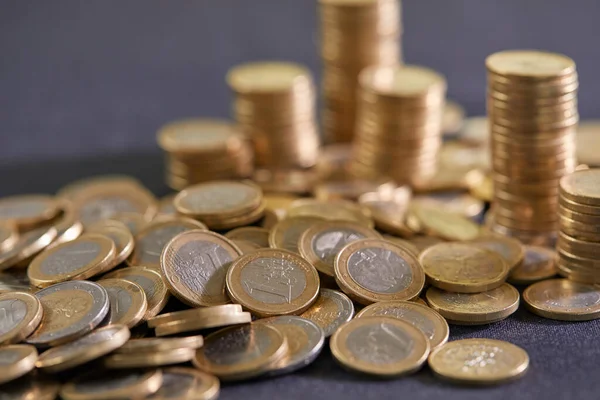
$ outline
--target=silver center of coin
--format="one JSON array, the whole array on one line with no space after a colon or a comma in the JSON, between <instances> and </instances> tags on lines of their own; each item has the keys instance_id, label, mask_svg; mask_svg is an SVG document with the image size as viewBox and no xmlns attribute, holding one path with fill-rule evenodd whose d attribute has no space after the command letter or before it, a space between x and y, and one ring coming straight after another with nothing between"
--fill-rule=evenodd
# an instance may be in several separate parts
<instances>
[{"instance_id":1,"label":"silver center of coin","mask_svg":"<svg viewBox=\"0 0 600 400\"><path fill-rule=\"evenodd\" d=\"M121 287L114 286L105 287L106 291L107 291L110 303L110 317L111 321L117 321L121 319L131 308L132 304L132 298L129 292Z\"/></svg>"},{"instance_id":2,"label":"silver center of coin","mask_svg":"<svg viewBox=\"0 0 600 400\"><path fill-rule=\"evenodd\" d=\"M351 332L347 338L346 344L351 353L357 358L363 361L374 364L390 364L398 362L406 358L412 353L414 346L413 339L401 329L393 325L385 323L378 323L380 324L367 325L359 327Z\"/></svg>"},{"instance_id":3,"label":"silver center of coin","mask_svg":"<svg viewBox=\"0 0 600 400\"><path fill-rule=\"evenodd\" d=\"M587 289L586 288L576 290L562 290L558 291L554 290L545 290L543 293L544 302L555 307L568 309L577 308L588 308L597 305L600 301L600 293L594 288Z\"/></svg>"},{"instance_id":4,"label":"silver center of coin","mask_svg":"<svg viewBox=\"0 0 600 400\"><path fill-rule=\"evenodd\" d=\"M380 248L373 247L373 248L360 249L351 255L348 261L348 270L349 274L354 281L367 290L378 293L383 293L387 294L400 292L410 285L413 278L411 269L408 263L402 258L392 251Z\"/></svg>"},{"instance_id":5,"label":"silver center of coin","mask_svg":"<svg viewBox=\"0 0 600 400\"><path fill-rule=\"evenodd\" d=\"M184 200L185 206L196 212L203 213L207 213L216 212L236 207L248 201L256 194L256 190L252 187L241 184L220 184L206 187L201 190L193 191L188 194Z\"/></svg>"},{"instance_id":6,"label":"silver center of coin","mask_svg":"<svg viewBox=\"0 0 600 400\"><path fill-rule=\"evenodd\" d=\"M11 219L30 218L39 216L48 209L48 202L43 200L36 200L33 199L29 200L7 203L0 206L0 220L5 219Z\"/></svg>"},{"instance_id":7,"label":"silver center of coin","mask_svg":"<svg viewBox=\"0 0 600 400\"><path fill-rule=\"evenodd\" d=\"M27 305L22 300L16 299L8 299L0 301L0 336L5 334L16 327L20 323L22 322L27 313Z\"/></svg>"},{"instance_id":8,"label":"silver center of coin","mask_svg":"<svg viewBox=\"0 0 600 400\"><path fill-rule=\"evenodd\" d=\"M373 316L392 316L409 323L421 330L430 340L433 339L435 332L435 325L431 320L419 312L411 308L393 307L383 307L377 306L373 308Z\"/></svg>"},{"instance_id":9,"label":"silver center of coin","mask_svg":"<svg viewBox=\"0 0 600 400\"><path fill-rule=\"evenodd\" d=\"M361 233L350 230L334 230L330 231L326 231L322 232L315 237L312 242L312 248L315 253L321 260L329 265L333 265L335 257L346 244L363 238L365 237Z\"/></svg>"},{"instance_id":10,"label":"silver center of coin","mask_svg":"<svg viewBox=\"0 0 600 400\"><path fill-rule=\"evenodd\" d=\"M16 350L10 349L0 349L0 366L8 366L13 364L23 357L22 356L20 352Z\"/></svg>"},{"instance_id":11,"label":"silver center of coin","mask_svg":"<svg viewBox=\"0 0 600 400\"><path fill-rule=\"evenodd\" d=\"M303 293L307 285L306 278L302 269L293 262L285 259L277 258L257 258L246 265L241 272L241 281L247 294L256 300L264 303L273 304L281 304L290 303Z\"/></svg>"},{"instance_id":12,"label":"silver center of coin","mask_svg":"<svg viewBox=\"0 0 600 400\"><path fill-rule=\"evenodd\" d=\"M465 373L480 375L492 375L505 369L515 364L509 354L504 352L502 348L495 346L480 344L466 345L448 349L444 354L442 360L447 367Z\"/></svg>"},{"instance_id":13,"label":"silver center of coin","mask_svg":"<svg viewBox=\"0 0 600 400\"><path fill-rule=\"evenodd\" d=\"M103 219L108 219L118 213L125 212L132 212L136 213L141 211L130 200L116 196L111 196L91 200L81 207L80 213L79 217L84 224L88 224Z\"/></svg>"},{"instance_id":14,"label":"silver center of coin","mask_svg":"<svg viewBox=\"0 0 600 400\"><path fill-rule=\"evenodd\" d=\"M84 267L94 260L101 251L101 247L98 243L89 241L77 241L68 246L60 248L44 259L40 267L41 272L47 275L57 275L70 273Z\"/></svg>"},{"instance_id":15,"label":"silver center of coin","mask_svg":"<svg viewBox=\"0 0 600 400\"><path fill-rule=\"evenodd\" d=\"M180 282L193 292L200 295L218 296L223 294L225 289L225 276L230 265L233 260L227 250L218 244L206 241L193 241L183 245L177 251L174 257L174 272Z\"/></svg>"},{"instance_id":16,"label":"silver center of coin","mask_svg":"<svg viewBox=\"0 0 600 400\"><path fill-rule=\"evenodd\" d=\"M75 388L78 392L87 393L95 393L127 387L133 385L143 377L143 372L127 372L126 374L122 373L118 374L112 374L102 377L102 379L97 379L80 381L75 384Z\"/></svg>"},{"instance_id":17,"label":"silver center of coin","mask_svg":"<svg viewBox=\"0 0 600 400\"><path fill-rule=\"evenodd\" d=\"M186 227L170 225L171 226L166 226L153 230L137 240L136 241L136 252L139 256L139 262L141 265L148 264L158 264L163 249L172 238L181 233L190 229Z\"/></svg>"},{"instance_id":18,"label":"silver center of coin","mask_svg":"<svg viewBox=\"0 0 600 400\"><path fill-rule=\"evenodd\" d=\"M155 281L145 276L132 274L130 275L125 275L120 278L139 284L142 288L146 295L148 301L150 304L152 298L155 296L158 289L158 285Z\"/></svg>"},{"instance_id":19,"label":"silver center of coin","mask_svg":"<svg viewBox=\"0 0 600 400\"><path fill-rule=\"evenodd\" d=\"M266 350L271 346L270 336L265 331L259 327L247 325L238 328L230 330L225 334L205 344L204 349L204 353L207 359L212 363L220 365L234 365L239 363L252 361L262 356Z\"/></svg>"}]
</instances>

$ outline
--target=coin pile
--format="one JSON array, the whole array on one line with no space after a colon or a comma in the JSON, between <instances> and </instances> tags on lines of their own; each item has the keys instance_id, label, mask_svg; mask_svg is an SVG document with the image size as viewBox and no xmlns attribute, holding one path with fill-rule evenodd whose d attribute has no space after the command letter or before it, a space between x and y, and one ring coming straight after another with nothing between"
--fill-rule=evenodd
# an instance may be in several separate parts
<instances>
[{"instance_id":1,"label":"coin pile","mask_svg":"<svg viewBox=\"0 0 600 400\"><path fill-rule=\"evenodd\" d=\"M198 118L172 122L162 127L158 132L157 139L159 145L165 153L166 181L171 188L179 190L191 185L206 181L218 179L236 179L250 177L253 170L253 153L248 141L241 131L229 122L221 120L202 119Z\"/></svg>"},{"instance_id":2,"label":"coin pile","mask_svg":"<svg viewBox=\"0 0 600 400\"><path fill-rule=\"evenodd\" d=\"M323 65L322 89L324 97L324 108L322 114L324 136L331 142L350 142L354 137L357 107L356 100L358 85L358 76L361 70L370 65L393 65L401 61L401 12L399 0L319 0L319 7L321 44L321 54Z\"/></svg>"},{"instance_id":3,"label":"coin pile","mask_svg":"<svg viewBox=\"0 0 600 400\"><path fill-rule=\"evenodd\" d=\"M373 177L388 176L400 184L422 185L432 178L437 171L438 152L441 146L441 121L444 104L446 85L444 78L432 70L417 66L375 67L366 68L360 75L359 110L356 135L353 142L353 153L350 168L352 173L360 177Z\"/></svg>"},{"instance_id":4,"label":"coin pile","mask_svg":"<svg viewBox=\"0 0 600 400\"><path fill-rule=\"evenodd\" d=\"M525 242L550 242L558 229L558 189L560 177L575 170L575 142L578 118L577 105L578 77L573 60L561 54L524 50L500 52L490 55L485 62L488 72L488 113L492 144L493 181L494 185L493 214L489 222L491 229L498 233L516 237Z\"/></svg>"}]
</instances>

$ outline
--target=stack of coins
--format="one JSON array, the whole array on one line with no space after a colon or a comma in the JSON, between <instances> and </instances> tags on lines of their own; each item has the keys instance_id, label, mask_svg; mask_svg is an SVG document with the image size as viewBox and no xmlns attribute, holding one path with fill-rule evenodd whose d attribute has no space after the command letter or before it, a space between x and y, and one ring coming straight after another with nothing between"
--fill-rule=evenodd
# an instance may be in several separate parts
<instances>
[{"instance_id":1,"label":"stack of coins","mask_svg":"<svg viewBox=\"0 0 600 400\"><path fill-rule=\"evenodd\" d=\"M516 237L527 243L549 241L558 229L558 189L560 177L575 170L575 148L576 126L578 121L577 102L578 77L574 61L563 55L538 51L505 51L490 55L485 62L488 72L488 112L492 146L493 181L494 185L493 215L489 222L492 230L498 233Z\"/></svg>"},{"instance_id":2,"label":"stack of coins","mask_svg":"<svg viewBox=\"0 0 600 400\"><path fill-rule=\"evenodd\" d=\"M239 125L252 141L254 148L256 166L272 169L290 169L311 167L315 164L318 153L319 137L315 117L315 92L311 74L305 67L293 63L279 62L261 62L244 64L233 68L227 74L227 83L234 92L233 112Z\"/></svg>"},{"instance_id":3,"label":"stack of coins","mask_svg":"<svg viewBox=\"0 0 600 400\"><path fill-rule=\"evenodd\" d=\"M358 76L361 70L370 65L394 65L401 59L400 36L402 31L399 0L319 0L321 31L321 54L324 66L322 83L325 103L322 116L326 139L335 142L350 142L354 136L356 112L356 94L358 86Z\"/></svg>"},{"instance_id":4,"label":"stack of coins","mask_svg":"<svg viewBox=\"0 0 600 400\"><path fill-rule=\"evenodd\" d=\"M159 145L165 152L166 182L173 189L180 190L190 185L210 180L245 178L251 175L253 168L253 154L249 143L240 130L227 121L206 119L189 119L170 123L164 126L159 130L157 139Z\"/></svg>"},{"instance_id":5,"label":"stack of coins","mask_svg":"<svg viewBox=\"0 0 600 400\"><path fill-rule=\"evenodd\" d=\"M375 177L387 175L400 184L421 185L431 179L436 172L437 166L438 152L441 146L441 120L444 106L446 85L445 78L430 69L417 66L376 67L366 68L360 75L359 112L356 135L353 144L353 153L350 168L352 173L361 177Z\"/></svg>"}]
</instances>

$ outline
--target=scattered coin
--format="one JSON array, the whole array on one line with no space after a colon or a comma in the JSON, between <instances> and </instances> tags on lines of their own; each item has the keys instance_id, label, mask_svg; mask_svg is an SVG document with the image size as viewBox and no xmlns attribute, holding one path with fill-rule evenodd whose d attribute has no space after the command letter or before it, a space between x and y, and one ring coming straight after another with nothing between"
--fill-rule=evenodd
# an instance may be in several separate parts
<instances>
[{"instance_id":1,"label":"scattered coin","mask_svg":"<svg viewBox=\"0 0 600 400\"><path fill-rule=\"evenodd\" d=\"M110 217L111 220L115 220L121 222L126 225L129 230L133 236L137 235L148 223L148 220L141 214L133 212L119 212Z\"/></svg>"},{"instance_id":2,"label":"scattered coin","mask_svg":"<svg viewBox=\"0 0 600 400\"><path fill-rule=\"evenodd\" d=\"M115 256L111 263L102 271L107 272L125 261L130 256L134 249L135 242L132 234L124 223L112 219L99 221L87 229L85 233L94 233L103 235L108 237L115 243L116 249Z\"/></svg>"},{"instance_id":3,"label":"scattered coin","mask_svg":"<svg viewBox=\"0 0 600 400\"><path fill-rule=\"evenodd\" d=\"M28 293L20 292L10 292L8 293L0 294L0 345L15 343L20 342L29 336L39 325L42 319L43 312L41 303L36 297Z\"/></svg>"},{"instance_id":4,"label":"scattered coin","mask_svg":"<svg viewBox=\"0 0 600 400\"><path fill-rule=\"evenodd\" d=\"M523 261L516 267L512 269L508 277L508 282L515 284L529 284L555 276L557 272L555 261L556 254L554 250L544 247L539 246L525 245L525 255Z\"/></svg>"},{"instance_id":5,"label":"scattered coin","mask_svg":"<svg viewBox=\"0 0 600 400\"><path fill-rule=\"evenodd\" d=\"M414 236L414 231L407 226L406 220L409 202L412 195L411 189L407 186L402 186L389 191L381 191L366 193L359 197L358 202L370 211L372 217L375 225L378 230L406 238Z\"/></svg>"},{"instance_id":6,"label":"scattered coin","mask_svg":"<svg viewBox=\"0 0 600 400\"><path fill-rule=\"evenodd\" d=\"M202 318L198 318L190 320L181 320L169 322L158 325L155 329L155 334L159 337L197 331L214 328L220 328L234 325L250 323L252 320L252 315L248 312L236 312L236 313L213 315Z\"/></svg>"},{"instance_id":7,"label":"scattered coin","mask_svg":"<svg viewBox=\"0 0 600 400\"><path fill-rule=\"evenodd\" d=\"M177 215L177 211L174 204L174 199L177 194L171 194L161 198L158 202L158 206L157 217L171 216L176 217Z\"/></svg>"},{"instance_id":8,"label":"scattered coin","mask_svg":"<svg viewBox=\"0 0 600 400\"><path fill-rule=\"evenodd\" d=\"M44 195L23 195L19 196L5 197L0 200L0 220L13 223L21 229L30 229L42 223L50 220L58 214L59 210L58 202L52 196Z\"/></svg>"},{"instance_id":9,"label":"scattered coin","mask_svg":"<svg viewBox=\"0 0 600 400\"><path fill-rule=\"evenodd\" d=\"M585 321L600 318L600 291L596 286L572 281L564 279L552 279L535 283L528 287L523 293L523 298L528 309L532 312L545 318L568 321Z\"/></svg>"},{"instance_id":10,"label":"scattered coin","mask_svg":"<svg viewBox=\"0 0 600 400\"><path fill-rule=\"evenodd\" d=\"M80 194L85 192L91 188L99 186L117 186L127 188L135 187L134 188L142 187L142 183L137 179L131 176L118 174L112 174L108 175L100 175L89 177L74 181L63 187L56 193L58 197L71 199L78 196Z\"/></svg>"},{"instance_id":11,"label":"scattered coin","mask_svg":"<svg viewBox=\"0 0 600 400\"><path fill-rule=\"evenodd\" d=\"M408 240L389 235L383 235L383 239L384 239L393 243L403 248L417 258L418 258L420 251L418 247ZM440 241L436 241L437 244Z\"/></svg>"},{"instance_id":12,"label":"scattered coin","mask_svg":"<svg viewBox=\"0 0 600 400\"><path fill-rule=\"evenodd\" d=\"M6 384L2 385L3 400L28 400L32 399L41 400L55 400L57 397L61 386L59 382L53 381L31 374Z\"/></svg>"},{"instance_id":13,"label":"scattered coin","mask_svg":"<svg viewBox=\"0 0 600 400\"><path fill-rule=\"evenodd\" d=\"M270 230L269 241L270 247L287 250L299 254L298 244L300 238L305 231L315 224L323 221L323 218L313 217L290 217L280 221Z\"/></svg>"},{"instance_id":14,"label":"scattered coin","mask_svg":"<svg viewBox=\"0 0 600 400\"><path fill-rule=\"evenodd\" d=\"M34 369L38 354L34 346L26 345L10 345L8 346L0 347L0 384L12 381L26 374Z\"/></svg>"},{"instance_id":15,"label":"scattered coin","mask_svg":"<svg viewBox=\"0 0 600 400\"><path fill-rule=\"evenodd\" d=\"M354 315L354 306L351 300L344 294L336 290L321 288L317 299L313 305L303 313L300 316L314 322L322 328L326 338L330 337L341 325L351 320Z\"/></svg>"},{"instance_id":16,"label":"scattered coin","mask_svg":"<svg viewBox=\"0 0 600 400\"><path fill-rule=\"evenodd\" d=\"M510 270L517 268L522 262L525 256L525 249L521 242L514 238L503 236L496 235L492 236L484 236L476 239L470 242L497 253L504 258Z\"/></svg>"},{"instance_id":17,"label":"scattered coin","mask_svg":"<svg viewBox=\"0 0 600 400\"><path fill-rule=\"evenodd\" d=\"M104 365L108 368L114 369L133 368L146 368L169 365L178 364L190 361L196 355L196 350L192 348L180 348L172 350L155 351L150 353L114 353L104 358Z\"/></svg>"},{"instance_id":18,"label":"scattered coin","mask_svg":"<svg viewBox=\"0 0 600 400\"><path fill-rule=\"evenodd\" d=\"M111 278L113 279L103 279L96 282L100 285L107 291L110 304L110 311L108 324L121 324L126 326L132 328L142 321L147 312L148 304L145 292L141 286L134 282L123 279Z\"/></svg>"},{"instance_id":19,"label":"scattered coin","mask_svg":"<svg viewBox=\"0 0 600 400\"><path fill-rule=\"evenodd\" d=\"M162 384L163 379L161 370L155 370L137 371L133 370L116 374L110 374L103 375L96 372L91 372L73 381L69 382L63 386L60 392L61 399L69 400L115 400L134 397L144 398L158 391Z\"/></svg>"},{"instance_id":20,"label":"scattered coin","mask_svg":"<svg viewBox=\"0 0 600 400\"><path fill-rule=\"evenodd\" d=\"M177 311L165 314L158 315L152 318L147 321L149 327L154 328L160 325L171 322L195 319L203 319L213 316L242 313L242 306L238 304L224 304L226 305L221 305L199 308L190 309L190 310Z\"/></svg>"},{"instance_id":21,"label":"scattered coin","mask_svg":"<svg viewBox=\"0 0 600 400\"><path fill-rule=\"evenodd\" d=\"M373 228L374 226L370 211L351 201L345 200L340 200L322 201L310 198L304 198L294 201L288 210L287 217L314 217L326 220L334 220L355 222L360 224L369 228Z\"/></svg>"},{"instance_id":22,"label":"scattered coin","mask_svg":"<svg viewBox=\"0 0 600 400\"><path fill-rule=\"evenodd\" d=\"M61 210L60 214L53 219L50 223L57 231L57 235L56 237L49 247L50 247L76 239L83 233L83 224L78 220L74 210L73 202L65 198L58 198L59 206Z\"/></svg>"},{"instance_id":23,"label":"scattered coin","mask_svg":"<svg viewBox=\"0 0 600 400\"><path fill-rule=\"evenodd\" d=\"M163 381L159 390L147 399L154 400L188 400L191 398L195 400L216 400L219 394L220 386L219 380L215 377L192 368L172 367L163 370Z\"/></svg>"},{"instance_id":24,"label":"scattered coin","mask_svg":"<svg viewBox=\"0 0 600 400\"><path fill-rule=\"evenodd\" d=\"M42 228L37 228L20 235L16 244L8 251L0 253L0 270L4 270L12 267L36 255L50 244L57 237L57 230L53 227L40 227Z\"/></svg>"},{"instance_id":25,"label":"scattered coin","mask_svg":"<svg viewBox=\"0 0 600 400\"><path fill-rule=\"evenodd\" d=\"M411 206L410 211L411 215L415 217L426 233L439 237L446 240L456 240L463 241L475 239L480 235L480 229L478 225L470 220L458 214L449 213L445 210L436 207L426 206L422 204Z\"/></svg>"},{"instance_id":26,"label":"scattered coin","mask_svg":"<svg viewBox=\"0 0 600 400\"><path fill-rule=\"evenodd\" d=\"M19 234L16 226L14 223L7 221L0 221L0 254L8 251L14 247L18 240Z\"/></svg>"},{"instance_id":27,"label":"scattered coin","mask_svg":"<svg viewBox=\"0 0 600 400\"><path fill-rule=\"evenodd\" d=\"M416 196L411 200L411 204L423 204L441 209L451 213L458 214L468 218L474 218L480 216L484 209L484 203L483 201L472 196L459 191L450 191L446 192L432 193L425 195Z\"/></svg>"},{"instance_id":28,"label":"scattered coin","mask_svg":"<svg viewBox=\"0 0 600 400\"><path fill-rule=\"evenodd\" d=\"M239 227L227 232L224 236L234 242L242 251L245 254L252 251L263 248L269 248L269 237L270 231L267 229L259 227Z\"/></svg>"},{"instance_id":29,"label":"scattered coin","mask_svg":"<svg viewBox=\"0 0 600 400\"><path fill-rule=\"evenodd\" d=\"M117 352L120 354L129 353L138 353L157 352L174 350L182 348L187 348L196 349L202 347L203 343L203 336L197 334L197 336L166 338L150 338L132 339L119 348Z\"/></svg>"}]
</instances>

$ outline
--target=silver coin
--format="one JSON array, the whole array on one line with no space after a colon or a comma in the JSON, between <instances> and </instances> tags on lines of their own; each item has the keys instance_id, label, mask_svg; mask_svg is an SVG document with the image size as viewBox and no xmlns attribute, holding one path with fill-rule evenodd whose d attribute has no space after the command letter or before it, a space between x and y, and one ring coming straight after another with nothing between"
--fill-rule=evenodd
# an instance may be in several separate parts
<instances>
[{"instance_id":1,"label":"silver coin","mask_svg":"<svg viewBox=\"0 0 600 400\"><path fill-rule=\"evenodd\" d=\"M307 283L304 270L294 262L284 258L261 257L251 261L242 269L240 274L241 280L244 289L249 296L263 303L274 304L290 303L304 293Z\"/></svg>"},{"instance_id":2,"label":"silver coin","mask_svg":"<svg viewBox=\"0 0 600 400\"><path fill-rule=\"evenodd\" d=\"M352 279L365 289L373 292L389 294L400 292L410 285L413 280L413 276L411 268L407 261L394 252L386 249L375 247L358 249L348 258L348 272Z\"/></svg>"},{"instance_id":3,"label":"silver coin","mask_svg":"<svg viewBox=\"0 0 600 400\"><path fill-rule=\"evenodd\" d=\"M52 346L71 341L86 334L98 326L108 314L110 308L108 295L105 289L93 282L85 281L66 281L41 290L34 294L42 303L44 314L41 325L25 342L39 346Z\"/></svg>"},{"instance_id":4,"label":"silver coin","mask_svg":"<svg viewBox=\"0 0 600 400\"><path fill-rule=\"evenodd\" d=\"M342 248L349 243L357 240L366 238L362 233L348 229L339 229L334 226L329 230L323 231L316 236L312 241L311 245L314 252L321 260L333 268L335 258Z\"/></svg>"},{"instance_id":5,"label":"silver coin","mask_svg":"<svg viewBox=\"0 0 600 400\"><path fill-rule=\"evenodd\" d=\"M306 311L300 316L313 321L323 329L325 337L329 337L343 324L349 321L353 318L355 311L352 301L344 294L335 290L324 288L320 290L320 294L315 303Z\"/></svg>"},{"instance_id":6,"label":"silver coin","mask_svg":"<svg viewBox=\"0 0 600 400\"><path fill-rule=\"evenodd\" d=\"M80 378L64 386L61 391L61 397L67 400L76 400L85 398L89 400L122 399L132 395L136 398L144 398L156 392L160 387L162 383L162 374L160 370L142 371L131 370L129 371L122 371L117 374L103 374L91 373Z\"/></svg>"},{"instance_id":7,"label":"silver coin","mask_svg":"<svg viewBox=\"0 0 600 400\"><path fill-rule=\"evenodd\" d=\"M30 231L20 236L18 241L12 249L4 253L0 254L0 270L4 270L13 266L19 262L35 255L45 248L54 240L57 235L57 230L54 228L42 227Z\"/></svg>"}]
</instances>

